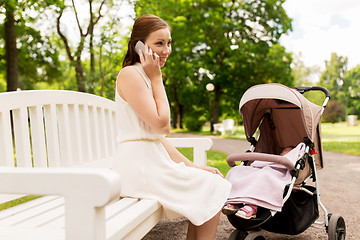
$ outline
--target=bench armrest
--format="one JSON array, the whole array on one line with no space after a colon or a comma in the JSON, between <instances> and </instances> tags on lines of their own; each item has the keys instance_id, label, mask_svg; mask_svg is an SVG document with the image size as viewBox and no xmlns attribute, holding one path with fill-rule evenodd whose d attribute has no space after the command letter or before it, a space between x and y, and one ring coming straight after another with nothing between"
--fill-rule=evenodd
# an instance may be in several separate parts
<instances>
[{"instance_id":1,"label":"bench armrest","mask_svg":"<svg viewBox=\"0 0 360 240\"><path fill-rule=\"evenodd\" d=\"M111 170L107 169L72 168L22 168L0 167L0 183L1 181L0 193L22 194L43 195L60 195L66 198L79 198L96 207L104 205L111 201L115 198L119 196L120 188L120 178L118 174Z\"/></svg>"},{"instance_id":2,"label":"bench armrest","mask_svg":"<svg viewBox=\"0 0 360 240\"><path fill-rule=\"evenodd\" d=\"M189 147L193 148L193 151L194 163L200 166L206 166L207 164L207 151L210 150L213 145L213 141L209 138L166 138L176 147Z\"/></svg>"},{"instance_id":3,"label":"bench armrest","mask_svg":"<svg viewBox=\"0 0 360 240\"><path fill-rule=\"evenodd\" d=\"M0 167L0 193L47 195L60 195L64 197L65 203L65 231L66 239L82 239L95 240L97 236L105 236L105 205L114 199L119 198L120 188L120 178L118 174L109 169L70 168L20 168Z\"/></svg>"}]
</instances>

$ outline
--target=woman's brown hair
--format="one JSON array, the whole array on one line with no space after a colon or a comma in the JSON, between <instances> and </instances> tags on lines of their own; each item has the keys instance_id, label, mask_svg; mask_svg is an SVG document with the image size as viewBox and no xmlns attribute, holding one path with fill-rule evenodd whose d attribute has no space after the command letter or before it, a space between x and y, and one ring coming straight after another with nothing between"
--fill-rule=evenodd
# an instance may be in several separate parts
<instances>
[{"instance_id":1,"label":"woman's brown hair","mask_svg":"<svg viewBox=\"0 0 360 240\"><path fill-rule=\"evenodd\" d=\"M135 51L135 46L138 40L139 41L145 42L146 38L150 35L149 34L153 32L161 29L166 28L170 29L169 25L162 19L154 15L148 14L146 14L136 19L133 26L132 31L129 42L128 43L128 48L127 52L123 61L122 67L124 67L135 64L136 62L140 62L140 59L138 55Z\"/></svg>"}]
</instances>

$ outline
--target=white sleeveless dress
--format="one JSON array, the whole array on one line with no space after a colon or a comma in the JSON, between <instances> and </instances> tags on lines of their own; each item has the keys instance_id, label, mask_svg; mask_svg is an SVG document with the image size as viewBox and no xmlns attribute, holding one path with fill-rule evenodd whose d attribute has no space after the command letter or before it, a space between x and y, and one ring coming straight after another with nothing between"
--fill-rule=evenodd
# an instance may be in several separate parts
<instances>
[{"instance_id":1,"label":"white sleeveless dress","mask_svg":"<svg viewBox=\"0 0 360 240\"><path fill-rule=\"evenodd\" d=\"M171 160L167 152L159 140L165 136L158 133L138 117L127 102L123 100L116 91L115 101L118 103L120 114L120 130L117 136L117 156L114 163L114 168L120 175L122 184L121 189L121 196L154 199L161 203L163 207L165 216L170 219L182 216L188 219L195 225L200 225L209 220L221 210L229 195L231 184L220 176L206 171L186 166L182 163L179 164ZM128 67L135 67L138 72L142 75L148 87L151 89L151 83L149 78L147 77L140 64L136 64Z\"/></svg>"}]
</instances>

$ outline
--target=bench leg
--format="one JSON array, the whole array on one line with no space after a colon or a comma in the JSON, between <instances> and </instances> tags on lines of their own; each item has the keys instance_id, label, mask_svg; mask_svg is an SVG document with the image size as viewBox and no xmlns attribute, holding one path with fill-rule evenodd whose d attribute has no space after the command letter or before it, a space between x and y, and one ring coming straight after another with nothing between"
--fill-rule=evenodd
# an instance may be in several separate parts
<instances>
[{"instance_id":1,"label":"bench leg","mask_svg":"<svg viewBox=\"0 0 360 240\"><path fill-rule=\"evenodd\" d=\"M65 201L65 228L66 240L77 240L81 239L92 240L105 240L105 208L97 208L86 206L79 204L72 204Z\"/></svg>"}]
</instances>

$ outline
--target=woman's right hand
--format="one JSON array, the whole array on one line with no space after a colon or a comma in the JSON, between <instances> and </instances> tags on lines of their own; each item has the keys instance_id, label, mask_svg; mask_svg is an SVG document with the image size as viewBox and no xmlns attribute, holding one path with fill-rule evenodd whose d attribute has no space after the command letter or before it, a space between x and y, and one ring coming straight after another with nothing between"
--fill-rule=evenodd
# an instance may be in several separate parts
<instances>
[{"instance_id":1,"label":"woman's right hand","mask_svg":"<svg viewBox=\"0 0 360 240\"><path fill-rule=\"evenodd\" d=\"M140 61L143 68L145 72L152 82L158 80L162 81L159 56L155 53L153 53L152 49L147 46L149 45L145 44L145 51L144 55L143 55L141 50L139 50Z\"/></svg>"}]
</instances>

